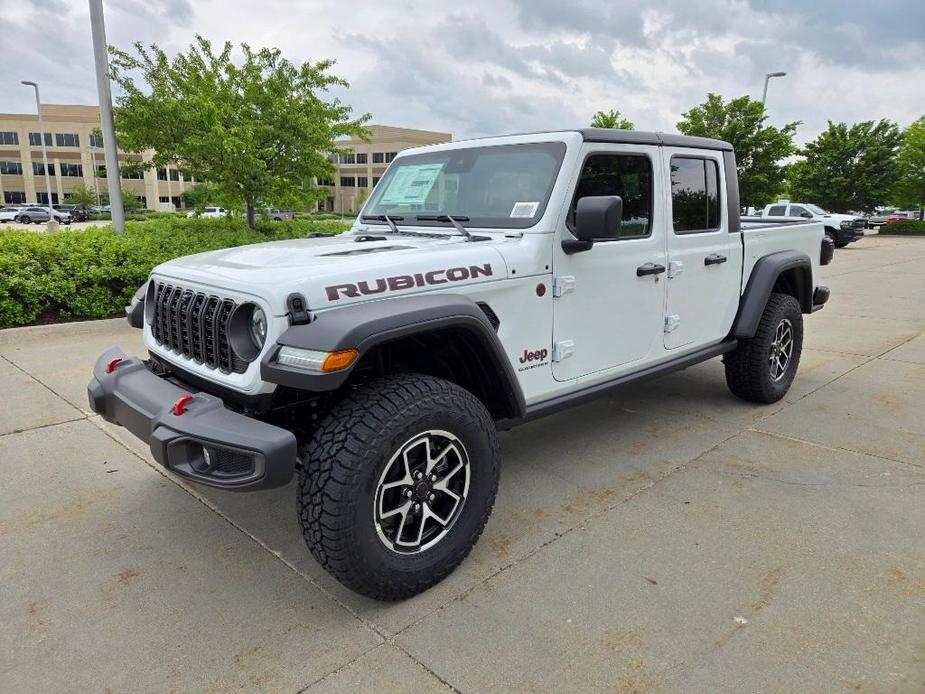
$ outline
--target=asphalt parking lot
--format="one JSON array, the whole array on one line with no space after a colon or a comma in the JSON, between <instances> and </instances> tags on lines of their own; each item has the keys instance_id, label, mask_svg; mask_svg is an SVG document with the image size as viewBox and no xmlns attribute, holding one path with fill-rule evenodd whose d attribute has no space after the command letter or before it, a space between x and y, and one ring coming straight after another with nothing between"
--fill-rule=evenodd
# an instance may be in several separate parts
<instances>
[{"instance_id":1,"label":"asphalt parking lot","mask_svg":"<svg viewBox=\"0 0 925 694\"><path fill-rule=\"evenodd\" d=\"M798 377L786 400L772 406L747 405L728 394L718 359L504 434L502 481L495 512L473 554L450 579L415 599L399 604L380 604L358 597L331 580L310 557L298 532L293 488L239 495L189 487L162 473L139 442L87 412L85 388L95 356L113 343L139 352L139 334L118 320L0 331L0 471L0 692L237 690L345 692L447 691L921 692L925 681L925 239L870 237L837 253L823 274L833 293L828 307L806 319L807 340Z\"/></svg>"}]
</instances>

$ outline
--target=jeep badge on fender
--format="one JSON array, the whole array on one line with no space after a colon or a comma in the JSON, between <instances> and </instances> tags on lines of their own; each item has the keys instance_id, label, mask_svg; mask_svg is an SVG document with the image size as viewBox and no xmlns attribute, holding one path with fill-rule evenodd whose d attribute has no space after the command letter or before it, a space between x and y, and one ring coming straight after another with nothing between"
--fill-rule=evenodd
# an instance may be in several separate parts
<instances>
[{"instance_id":1,"label":"jeep badge on fender","mask_svg":"<svg viewBox=\"0 0 925 694\"><path fill-rule=\"evenodd\" d=\"M806 314L824 307L830 291L819 283L819 265L831 259L831 247L819 222L763 224L753 230L739 217L735 154L726 142L697 137L607 129L587 129L474 140L419 147L399 153L369 196L351 230L333 238L302 238L202 253L157 265L126 310L130 325L142 329L147 355L132 357L113 347L98 357L88 389L92 410L144 440L158 464L189 483L239 491L282 487L297 477L298 515L306 544L323 568L351 589L378 600L405 600L442 580L464 560L490 517L499 478L498 432L627 384L722 355L728 388L741 399L768 404L782 398L798 373Z\"/></svg>"}]
</instances>

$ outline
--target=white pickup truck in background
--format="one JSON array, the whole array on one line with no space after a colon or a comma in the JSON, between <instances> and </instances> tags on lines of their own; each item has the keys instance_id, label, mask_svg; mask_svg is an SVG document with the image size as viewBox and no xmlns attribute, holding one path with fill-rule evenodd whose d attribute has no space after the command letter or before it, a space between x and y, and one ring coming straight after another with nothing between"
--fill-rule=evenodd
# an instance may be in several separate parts
<instances>
[{"instance_id":1,"label":"white pickup truck in background","mask_svg":"<svg viewBox=\"0 0 925 694\"><path fill-rule=\"evenodd\" d=\"M860 216L848 214L831 213L816 205L809 203L795 203L785 200L781 200L776 203L768 204L759 215L741 217L743 224L747 227L763 223L771 223L790 222L801 219L822 223L825 229L825 233L833 242L837 248L843 248L849 244L863 237L866 220Z\"/></svg>"}]
</instances>

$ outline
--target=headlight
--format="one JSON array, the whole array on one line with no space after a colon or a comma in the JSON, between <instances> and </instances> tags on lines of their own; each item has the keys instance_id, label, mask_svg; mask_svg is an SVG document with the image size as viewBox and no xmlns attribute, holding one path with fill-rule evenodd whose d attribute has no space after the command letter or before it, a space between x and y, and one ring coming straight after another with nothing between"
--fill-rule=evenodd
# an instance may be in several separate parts
<instances>
[{"instance_id":1,"label":"headlight","mask_svg":"<svg viewBox=\"0 0 925 694\"><path fill-rule=\"evenodd\" d=\"M255 306L251 314L250 323L250 333L258 350L262 349L265 343L267 334L267 321L265 313L259 306Z\"/></svg>"}]
</instances>

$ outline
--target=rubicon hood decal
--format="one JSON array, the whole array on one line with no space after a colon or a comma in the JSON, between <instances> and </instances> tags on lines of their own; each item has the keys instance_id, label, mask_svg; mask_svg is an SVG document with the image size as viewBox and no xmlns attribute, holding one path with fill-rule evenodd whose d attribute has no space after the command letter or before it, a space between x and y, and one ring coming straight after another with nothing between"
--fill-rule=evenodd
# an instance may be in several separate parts
<instances>
[{"instance_id":1,"label":"rubicon hood decal","mask_svg":"<svg viewBox=\"0 0 925 694\"><path fill-rule=\"evenodd\" d=\"M461 266L418 273L376 278L370 281L366 280L361 280L355 283L346 283L326 286L325 291L328 300L333 302L345 297L350 298L404 290L419 287L457 282L484 276L493 276L492 266L489 264Z\"/></svg>"}]
</instances>

